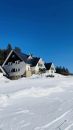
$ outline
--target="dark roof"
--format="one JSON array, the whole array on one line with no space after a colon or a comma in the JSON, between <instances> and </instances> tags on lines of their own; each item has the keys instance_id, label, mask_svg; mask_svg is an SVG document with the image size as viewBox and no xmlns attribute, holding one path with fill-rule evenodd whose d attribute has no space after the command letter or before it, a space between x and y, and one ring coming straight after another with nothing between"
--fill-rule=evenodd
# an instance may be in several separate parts
<instances>
[{"instance_id":1,"label":"dark roof","mask_svg":"<svg viewBox=\"0 0 73 130\"><path fill-rule=\"evenodd\" d=\"M30 56L26 54L19 52L21 53L14 51L23 61L27 62L27 58Z\"/></svg>"},{"instance_id":2,"label":"dark roof","mask_svg":"<svg viewBox=\"0 0 73 130\"><path fill-rule=\"evenodd\" d=\"M25 54L21 52L18 52L14 50L11 50L11 51L8 56L12 55L12 53L14 53L18 56L16 57L19 57L20 60L26 62L24 63L30 64L31 68L32 67L36 66L40 58L36 57L28 58L30 55ZM9 57L7 57L7 58L3 64L2 66L4 66L4 65L7 61Z\"/></svg>"},{"instance_id":3,"label":"dark roof","mask_svg":"<svg viewBox=\"0 0 73 130\"><path fill-rule=\"evenodd\" d=\"M27 63L31 65L31 67L32 67L36 66L40 58L36 57L31 58L33 59L29 59L28 58Z\"/></svg>"},{"instance_id":4,"label":"dark roof","mask_svg":"<svg viewBox=\"0 0 73 130\"><path fill-rule=\"evenodd\" d=\"M29 56L31 56L23 53L19 53L15 51L16 54L24 61L28 64L30 64L31 68L32 67L36 66L40 58L36 57L32 57L32 59L28 59Z\"/></svg>"},{"instance_id":5,"label":"dark roof","mask_svg":"<svg viewBox=\"0 0 73 130\"><path fill-rule=\"evenodd\" d=\"M49 70L52 64L53 63L45 63L45 66L47 70Z\"/></svg>"}]
</instances>

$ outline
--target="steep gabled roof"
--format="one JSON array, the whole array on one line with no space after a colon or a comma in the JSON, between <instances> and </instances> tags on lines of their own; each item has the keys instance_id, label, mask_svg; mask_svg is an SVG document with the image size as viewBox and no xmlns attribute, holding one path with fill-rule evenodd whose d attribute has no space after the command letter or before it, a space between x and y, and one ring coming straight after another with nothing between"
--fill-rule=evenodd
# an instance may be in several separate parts
<instances>
[{"instance_id":1,"label":"steep gabled roof","mask_svg":"<svg viewBox=\"0 0 73 130\"><path fill-rule=\"evenodd\" d=\"M48 71L51 67L52 63L45 63L45 66Z\"/></svg>"},{"instance_id":2,"label":"steep gabled roof","mask_svg":"<svg viewBox=\"0 0 73 130\"><path fill-rule=\"evenodd\" d=\"M15 52L23 61L27 62L27 58L30 56L26 54L19 52L21 53Z\"/></svg>"},{"instance_id":3,"label":"steep gabled roof","mask_svg":"<svg viewBox=\"0 0 73 130\"><path fill-rule=\"evenodd\" d=\"M36 66L38 62L40 59L41 58L36 57L32 57L32 59L27 58L31 55L29 55L25 54L20 52L21 53L14 51L16 50L11 50L11 51L4 62L2 66L4 66L12 54L13 53L14 53L23 61L28 64L30 64L31 68L32 67Z\"/></svg>"},{"instance_id":4,"label":"steep gabled roof","mask_svg":"<svg viewBox=\"0 0 73 130\"><path fill-rule=\"evenodd\" d=\"M9 54L4 62L2 66L6 65L5 64L8 60L12 54L13 53L15 53L22 61L27 62L27 57L28 59L29 55L19 52L21 53L19 53L14 50L11 50Z\"/></svg>"},{"instance_id":5,"label":"steep gabled roof","mask_svg":"<svg viewBox=\"0 0 73 130\"><path fill-rule=\"evenodd\" d=\"M31 67L35 67L39 61L41 59L37 57L33 57L32 59L28 59L27 61L28 65L29 63Z\"/></svg>"}]
</instances>

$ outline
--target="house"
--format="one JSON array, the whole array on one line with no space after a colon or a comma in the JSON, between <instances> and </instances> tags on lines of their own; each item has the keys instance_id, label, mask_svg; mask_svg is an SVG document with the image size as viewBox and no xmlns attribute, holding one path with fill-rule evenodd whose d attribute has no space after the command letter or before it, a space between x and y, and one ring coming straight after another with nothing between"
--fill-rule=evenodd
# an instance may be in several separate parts
<instances>
[{"instance_id":1,"label":"house","mask_svg":"<svg viewBox=\"0 0 73 130\"><path fill-rule=\"evenodd\" d=\"M23 55L18 54L16 51L12 50L11 51L4 62L2 66L3 69L8 73L8 77L12 79L16 79L22 76L23 74L24 76L26 65L25 63L26 59L27 56L25 55L23 60Z\"/></svg>"},{"instance_id":2,"label":"house","mask_svg":"<svg viewBox=\"0 0 73 130\"><path fill-rule=\"evenodd\" d=\"M56 72L55 65L52 63L45 63L46 71L50 74L48 75L52 75Z\"/></svg>"},{"instance_id":3,"label":"house","mask_svg":"<svg viewBox=\"0 0 73 130\"><path fill-rule=\"evenodd\" d=\"M11 51L4 62L2 66L3 70L5 70L5 71L7 75L10 79L17 79L21 77L27 76L27 77L32 75L33 73L37 73L35 74L39 73L39 71L40 67L41 69L45 68L44 62L41 58L33 57L29 55L21 53L16 52L15 50L11 50Z\"/></svg>"},{"instance_id":4,"label":"house","mask_svg":"<svg viewBox=\"0 0 73 130\"><path fill-rule=\"evenodd\" d=\"M40 69L45 69L45 65L43 60L42 59L42 58L35 57L31 57L33 58L29 60L29 58L27 61L28 65L29 63L31 68L32 74L39 74L40 73Z\"/></svg>"}]
</instances>

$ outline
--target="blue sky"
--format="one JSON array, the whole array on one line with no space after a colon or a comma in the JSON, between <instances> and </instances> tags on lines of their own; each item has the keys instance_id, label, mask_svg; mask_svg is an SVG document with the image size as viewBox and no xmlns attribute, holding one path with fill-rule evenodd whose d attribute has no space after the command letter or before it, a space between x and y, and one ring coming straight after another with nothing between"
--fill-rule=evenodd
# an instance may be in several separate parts
<instances>
[{"instance_id":1,"label":"blue sky","mask_svg":"<svg viewBox=\"0 0 73 130\"><path fill-rule=\"evenodd\" d=\"M9 42L10 43L11 43L13 47L15 46L19 46L22 50L23 52L27 53L31 53L38 56L43 57L44 60L49 62L51 61L55 63L56 65L60 65L65 66L69 68L69 70L73 72L73 0L0 0L0 48L5 48Z\"/></svg>"}]
</instances>

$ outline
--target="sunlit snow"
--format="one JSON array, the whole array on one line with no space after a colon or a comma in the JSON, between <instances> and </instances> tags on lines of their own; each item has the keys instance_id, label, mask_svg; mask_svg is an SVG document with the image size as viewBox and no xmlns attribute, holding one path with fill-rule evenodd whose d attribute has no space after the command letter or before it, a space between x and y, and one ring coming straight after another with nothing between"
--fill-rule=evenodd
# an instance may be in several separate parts
<instances>
[{"instance_id":1,"label":"sunlit snow","mask_svg":"<svg viewBox=\"0 0 73 130\"><path fill-rule=\"evenodd\" d=\"M57 74L56 73L54 78L46 77L46 74L42 75L43 76L33 75L32 77L28 78L24 78L17 80L12 81L8 79L1 75L0 76L0 130L73 130L73 77L71 76L66 77Z\"/></svg>"}]
</instances>

